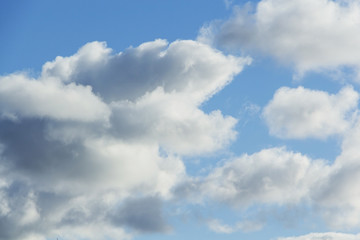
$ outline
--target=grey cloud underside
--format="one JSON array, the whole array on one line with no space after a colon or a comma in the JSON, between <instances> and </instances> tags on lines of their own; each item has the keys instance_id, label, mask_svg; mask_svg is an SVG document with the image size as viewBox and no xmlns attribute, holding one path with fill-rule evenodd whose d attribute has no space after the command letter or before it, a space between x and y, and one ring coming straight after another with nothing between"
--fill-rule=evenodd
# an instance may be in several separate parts
<instances>
[{"instance_id":1,"label":"grey cloud underside","mask_svg":"<svg viewBox=\"0 0 360 240\"><path fill-rule=\"evenodd\" d=\"M69 179L87 175L92 166L85 164L86 156L84 146L79 142L74 142L67 144L57 140L51 140L46 137L47 125L47 120L30 119L19 122L13 122L9 120L2 120L0 126L0 139L4 146L2 154L3 161L9 168L13 172L19 171L19 173L35 179L41 176L40 182L46 179L55 179L65 177ZM82 157L77 156L82 155Z\"/></svg>"},{"instance_id":2,"label":"grey cloud underside","mask_svg":"<svg viewBox=\"0 0 360 240\"><path fill-rule=\"evenodd\" d=\"M162 211L162 200L154 197L149 197L141 199L127 199L115 212L111 213L111 221L114 225L121 226L125 225L133 228L141 232L166 232L170 230L170 226L168 226L164 218Z\"/></svg>"},{"instance_id":3,"label":"grey cloud underside","mask_svg":"<svg viewBox=\"0 0 360 240\"><path fill-rule=\"evenodd\" d=\"M249 63L251 59L226 56L209 46L193 41L179 41L169 44L163 40L155 40L115 55L104 43L95 42L87 44L71 57L57 57L54 61L44 64L41 75L37 78L31 78L25 73L17 73L0 77L0 235L1 240L43 240L47 237L62 236L67 239L130 239L127 229L132 233L168 232L170 228L162 211L164 199L172 197L171 189L186 176L185 168L181 159L181 155L199 155L220 149L235 139L236 133L234 129L236 118L222 115L220 111L205 113L198 107L225 86Z\"/></svg>"}]
</instances>

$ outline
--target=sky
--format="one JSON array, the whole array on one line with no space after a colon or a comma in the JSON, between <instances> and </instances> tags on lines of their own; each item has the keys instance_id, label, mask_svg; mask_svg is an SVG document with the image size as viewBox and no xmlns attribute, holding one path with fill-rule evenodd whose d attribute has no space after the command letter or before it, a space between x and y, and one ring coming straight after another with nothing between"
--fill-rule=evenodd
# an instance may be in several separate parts
<instances>
[{"instance_id":1,"label":"sky","mask_svg":"<svg viewBox=\"0 0 360 240\"><path fill-rule=\"evenodd\" d=\"M149 0L145 1L133 0L75 0L3 0L0 6L0 240L181 240L185 239L238 240L360 240L360 113L358 104L360 96L360 0Z\"/></svg>"}]
</instances>

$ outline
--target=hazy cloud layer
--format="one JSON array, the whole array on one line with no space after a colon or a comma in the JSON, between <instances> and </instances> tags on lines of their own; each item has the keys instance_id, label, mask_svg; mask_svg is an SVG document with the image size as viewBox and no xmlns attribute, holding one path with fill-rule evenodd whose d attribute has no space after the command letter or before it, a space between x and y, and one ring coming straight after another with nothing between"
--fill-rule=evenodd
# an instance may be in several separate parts
<instances>
[{"instance_id":1,"label":"hazy cloud layer","mask_svg":"<svg viewBox=\"0 0 360 240\"><path fill-rule=\"evenodd\" d=\"M292 63L300 75L311 70L335 70L342 66L354 67L355 71L359 70L360 62L358 42L360 41L360 31L358 27L360 23L360 5L358 0L295 0L291 1L285 0L261 0L254 6L247 5L240 8L235 8L233 16L229 20L222 22L215 22L209 26L203 28L200 33L199 40L214 42L222 46L244 50L261 52L269 55L286 64Z\"/></svg>"},{"instance_id":2,"label":"hazy cloud layer","mask_svg":"<svg viewBox=\"0 0 360 240\"><path fill-rule=\"evenodd\" d=\"M162 201L171 197L171 188L187 175L180 156L209 153L222 148L236 138L235 118L222 115L220 111L205 113L198 107L231 81L252 59L227 56L206 45L193 41L177 41L169 44L164 40L155 40L114 55L105 43L96 42L88 43L72 56L58 57L53 61L45 63L39 77L33 79L25 73L16 73L0 77L0 239L43 239L50 236L60 236L66 239L90 238L95 239L126 239L130 237L124 228L131 229L136 233L153 232L166 232L170 230L162 211Z\"/></svg>"}]
</instances>

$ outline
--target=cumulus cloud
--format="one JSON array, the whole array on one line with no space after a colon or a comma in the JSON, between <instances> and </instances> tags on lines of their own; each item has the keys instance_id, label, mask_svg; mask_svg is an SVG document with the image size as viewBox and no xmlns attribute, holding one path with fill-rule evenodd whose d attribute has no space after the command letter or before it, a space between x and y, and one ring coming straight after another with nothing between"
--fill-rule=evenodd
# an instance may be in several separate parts
<instances>
[{"instance_id":1,"label":"cumulus cloud","mask_svg":"<svg viewBox=\"0 0 360 240\"><path fill-rule=\"evenodd\" d=\"M359 182L360 178L360 165L359 161L360 157L360 151L358 146L360 134L360 122L358 121L354 127L345 134L342 146L342 152L336 159L332 167L332 171L323 183L315 188L314 187L313 198L317 207L321 212L328 224L335 229L347 229L357 227L360 223L360 186Z\"/></svg>"},{"instance_id":2,"label":"cumulus cloud","mask_svg":"<svg viewBox=\"0 0 360 240\"><path fill-rule=\"evenodd\" d=\"M192 179L178 186L175 191L178 196L183 196L196 201L200 201L196 197L200 191L203 197L207 197L220 202L226 203L234 207L248 208L248 207L261 204L276 204L280 205L287 204L297 204L309 200L309 195L312 187L329 174L329 167L324 160L314 160L302 154L290 151L285 148L268 148L260 151L251 155L245 154L237 158L227 161L221 166L214 168L206 177Z\"/></svg>"},{"instance_id":3,"label":"cumulus cloud","mask_svg":"<svg viewBox=\"0 0 360 240\"><path fill-rule=\"evenodd\" d=\"M357 109L359 94L351 87L345 87L336 94L330 94L323 91L306 89L302 87L294 88L282 87L276 91L273 98L263 110L263 116L269 128L271 134L283 138L293 138L302 139L310 137L323 139L334 134L341 134L348 130L351 125Z\"/></svg>"},{"instance_id":4,"label":"cumulus cloud","mask_svg":"<svg viewBox=\"0 0 360 240\"><path fill-rule=\"evenodd\" d=\"M323 175L326 175L326 163L320 160L315 161L299 153L292 152L282 148L273 148L269 149L265 149L257 153L250 155L244 155L231 161L227 162L222 166L216 168L209 174L201 185L201 187L205 194L219 201L228 203L233 206L248 207L257 204L286 204L291 203L295 204L307 199L311 187L319 181Z\"/></svg>"},{"instance_id":5,"label":"cumulus cloud","mask_svg":"<svg viewBox=\"0 0 360 240\"><path fill-rule=\"evenodd\" d=\"M240 49L246 51L258 51L272 56L285 64L292 63L299 74L314 70L333 70L343 66L354 67L357 72L360 65L360 59L358 53L358 43L360 39L360 32L358 26L360 22L360 5L358 0L296 0L292 1L282 0L262 0L257 3L254 9L248 5L241 8L235 8L234 16L228 20L220 23L216 22L202 29L199 38L205 41L212 41L223 46Z\"/></svg>"},{"instance_id":6,"label":"cumulus cloud","mask_svg":"<svg viewBox=\"0 0 360 240\"><path fill-rule=\"evenodd\" d=\"M68 57L58 57L53 61L45 63L39 76L34 79L25 73L16 73L0 77L0 239L44 239L50 236L60 236L67 239L89 238L94 239L128 239L131 235L123 229L132 229L136 233L168 231L169 227L162 213L162 201L171 197L171 189L187 174L180 156L207 153L218 150L234 140L236 119L216 111L207 114L198 107L229 83L251 60L247 58L228 56L208 46L195 41L176 41L170 44L163 40L154 40L116 54L104 43L96 42L89 43L80 48L78 52Z\"/></svg>"},{"instance_id":7,"label":"cumulus cloud","mask_svg":"<svg viewBox=\"0 0 360 240\"><path fill-rule=\"evenodd\" d=\"M295 237L278 238L278 240L325 240L323 239L330 240L359 240L360 238L360 234L350 234L331 232L327 232L329 233L311 233L306 235Z\"/></svg>"},{"instance_id":8,"label":"cumulus cloud","mask_svg":"<svg viewBox=\"0 0 360 240\"><path fill-rule=\"evenodd\" d=\"M200 178L189 179L176 187L175 194L179 197L183 197L194 203L203 203L209 200L226 204L230 206L246 210L256 207L263 210L260 214L266 219L266 215L281 207L289 206L303 208L311 208L315 214L322 216L325 223L333 230L347 230L357 228L360 223L360 185L360 166L359 162L360 152L358 147L360 136L360 120L352 128L345 133L342 145L342 152L333 163L318 159L312 159L300 153L290 151L285 148L275 148L265 149L250 155L246 154L226 161L221 165L212 169L208 175ZM237 225L228 225L216 220L208 222L209 228L216 232L230 233L242 229ZM295 214L295 219L299 216Z\"/></svg>"},{"instance_id":9,"label":"cumulus cloud","mask_svg":"<svg viewBox=\"0 0 360 240\"><path fill-rule=\"evenodd\" d=\"M114 103L111 105L113 112L112 118L114 134L121 138L140 139L144 141L157 141L167 150L183 154L196 154L210 152L221 148L236 138L236 133L233 128L237 122L235 118L228 116L223 116L220 111L214 111L209 114L204 113L192 103L187 94L171 94L164 92L163 88L158 88L134 102L123 101ZM216 130L212 126L217 126Z\"/></svg>"},{"instance_id":10,"label":"cumulus cloud","mask_svg":"<svg viewBox=\"0 0 360 240\"><path fill-rule=\"evenodd\" d=\"M110 109L101 99L93 93L90 86L77 85L73 83L65 85L55 81L44 81L30 78L23 74L12 74L0 78L0 113L3 118L10 118L15 119L24 117L31 118L51 118L55 120L69 120L85 122L94 121L104 121L108 119L110 114Z\"/></svg>"},{"instance_id":11,"label":"cumulus cloud","mask_svg":"<svg viewBox=\"0 0 360 240\"><path fill-rule=\"evenodd\" d=\"M160 40L144 43L135 48L130 48L118 54L111 54L111 50L103 43L95 42L86 44L75 55L65 58L58 58L43 65L42 76L48 78L57 78L64 82L71 81L91 86L94 92L102 96L107 102L124 100L133 101L154 90L159 87L163 88L165 93L186 93L190 99L196 103L200 104L222 88L232 80L234 75L240 72L245 65L250 64L251 59L224 55L220 52L208 46L195 41L188 40L176 41L170 44L165 40Z\"/></svg>"}]
</instances>

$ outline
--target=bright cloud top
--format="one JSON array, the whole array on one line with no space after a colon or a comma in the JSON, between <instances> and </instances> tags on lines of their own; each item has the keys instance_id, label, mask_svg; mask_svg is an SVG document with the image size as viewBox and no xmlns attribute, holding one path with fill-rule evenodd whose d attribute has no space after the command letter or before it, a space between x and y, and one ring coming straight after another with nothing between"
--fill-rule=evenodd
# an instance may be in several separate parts
<instances>
[{"instance_id":1,"label":"bright cloud top","mask_svg":"<svg viewBox=\"0 0 360 240\"><path fill-rule=\"evenodd\" d=\"M125 239L129 237L123 227L128 227L136 232L167 232L170 228L165 221L162 210L162 200L171 197L171 188L187 174L180 156L209 153L222 148L235 138L235 118L222 115L220 111L205 113L198 107L231 81L252 59L225 55L209 46L193 41L177 41L170 44L163 40L155 40L114 55L105 43L96 42L88 43L70 57L57 57L54 61L45 63L41 75L37 78L31 78L25 73L16 73L0 77L0 145L1 155L0 218L1 224L0 239L45 239L45 236L58 235L73 239L89 237L99 239ZM135 216L130 211L140 206L142 210Z\"/></svg>"},{"instance_id":2,"label":"bright cloud top","mask_svg":"<svg viewBox=\"0 0 360 240\"><path fill-rule=\"evenodd\" d=\"M306 89L302 87L294 88L282 87L276 91L273 98L263 110L263 116L270 130L270 134L283 138L295 138L302 139L310 137L323 139L334 134L341 134L348 130L352 123L356 113L359 95L352 87L345 87L336 94L329 94L323 91Z\"/></svg>"},{"instance_id":3,"label":"bright cloud top","mask_svg":"<svg viewBox=\"0 0 360 240\"><path fill-rule=\"evenodd\" d=\"M17 118L26 117L40 117L51 118L61 120L70 120L87 122L108 119L110 114L110 109L100 98L93 93L90 86L77 85L73 83L65 85L61 83L53 81L41 81L29 78L24 74L14 74L3 77L0 77L0 99L1 103L0 110L3 117Z\"/></svg>"},{"instance_id":4,"label":"bright cloud top","mask_svg":"<svg viewBox=\"0 0 360 240\"><path fill-rule=\"evenodd\" d=\"M203 186L204 193L222 202L226 202L234 206L248 207L255 204L270 203L276 203L280 204L289 203L297 203L308 197L309 187L316 183L321 176L321 170L325 169L323 161L314 161L298 153L289 152L281 148L273 148L271 149L265 149L252 155L245 155L232 161L225 163L224 166L215 169L207 177Z\"/></svg>"},{"instance_id":5,"label":"bright cloud top","mask_svg":"<svg viewBox=\"0 0 360 240\"><path fill-rule=\"evenodd\" d=\"M202 29L199 39L207 41L214 41L223 46L239 48L243 50L259 51L274 57L285 64L292 63L300 75L308 71L333 70L345 66L354 67L357 72L360 66L359 48L360 34L359 26L360 22L360 1L354 0L345 1L341 0L263 0L258 2L254 10L249 7L235 9L234 17L220 24L216 22L209 27Z\"/></svg>"}]
</instances>

